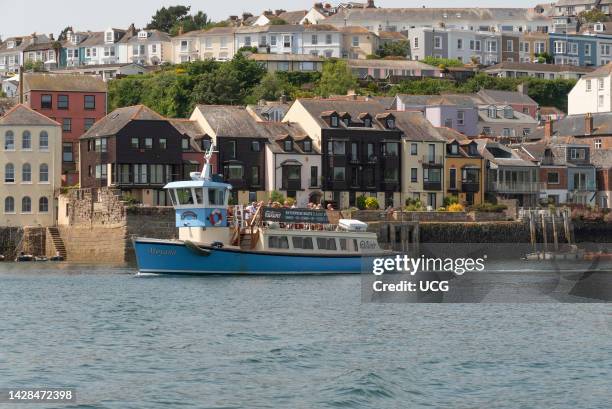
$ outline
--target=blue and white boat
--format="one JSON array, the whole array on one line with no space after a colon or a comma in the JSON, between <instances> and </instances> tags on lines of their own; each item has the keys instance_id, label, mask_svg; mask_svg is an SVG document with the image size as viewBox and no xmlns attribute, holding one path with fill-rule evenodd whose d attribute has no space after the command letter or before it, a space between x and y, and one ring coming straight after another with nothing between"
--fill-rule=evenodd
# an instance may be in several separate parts
<instances>
[{"instance_id":1,"label":"blue and white boat","mask_svg":"<svg viewBox=\"0 0 612 409\"><path fill-rule=\"evenodd\" d=\"M361 273L363 258L385 253L379 247L376 234L366 231L367 225L357 220L341 219L335 224L330 223L327 210L277 208L260 206L253 214L248 214L242 206L228 206L231 184L213 181L209 160L212 154L212 147L206 155L206 163L202 173L196 172L190 175L193 180L168 183L164 188L168 190L174 208L179 236L179 240L165 240L150 238L137 238L133 240L138 268L141 273L182 274L196 275L203 274L300 274Z\"/></svg>"}]
</instances>

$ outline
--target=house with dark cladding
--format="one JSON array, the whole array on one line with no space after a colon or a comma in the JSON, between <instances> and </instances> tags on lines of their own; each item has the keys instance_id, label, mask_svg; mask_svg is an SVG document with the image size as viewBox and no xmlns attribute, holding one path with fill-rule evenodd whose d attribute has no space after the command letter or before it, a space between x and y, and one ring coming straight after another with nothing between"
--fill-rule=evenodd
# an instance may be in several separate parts
<instances>
[{"instance_id":1,"label":"house with dark cladding","mask_svg":"<svg viewBox=\"0 0 612 409\"><path fill-rule=\"evenodd\" d=\"M142 105L136 105L115 110L93 125L80 139L80 184L81 188L111 187L119 189L124 193L147 205L169 205L169 201L163 187L167 182L185 179L184 160L184 153L197 149L197 144L191 142L188 132L178 130L171 121Z\"/></svg>"},{"instance_id":2,"label":"house with dark cladding","mask_svg":"<svg viewBox=\"0 0 612 409\"><path fill-rule=\"evenodd\" d=\"M396 114L385 110L382 104L374 100L320 99L297 99L284 117L284 122L298 123L312 140L315 148L321 151L323 202L333 203L339 209L355 205L355 199L361 195L376 197L381 206L391 205L401 206L402 168L401 154L402 130L396 126Z\"/></svg>"},{"instance_id":3,"label":"house with dark cladding","mask_svg":"<svg viewBox=\"0 0 612 409\"><path fill-rule=\"evenodd\" d=\"M256 200L267 200L268 194L266 190L266 152L265 145L269 142L268 134L245 107L217 105L197 105L192 113L190 120L195 121L205 134L205 138L210 140L219 152L217 160L219 173L222 173L224 180L233 185L232 194L234 203L245 203Z\"/></svg>"}]
</instances>

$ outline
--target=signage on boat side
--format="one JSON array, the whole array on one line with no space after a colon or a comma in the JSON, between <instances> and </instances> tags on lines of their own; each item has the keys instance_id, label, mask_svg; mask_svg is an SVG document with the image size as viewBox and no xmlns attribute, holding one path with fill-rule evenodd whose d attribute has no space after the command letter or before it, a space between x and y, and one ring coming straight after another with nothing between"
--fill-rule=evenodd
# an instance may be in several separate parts
<instances>
[{"instance_id":1,"label":"signage on boat side","mask_svg":"<svg viewBox=\"0 0 612 409\"><path fill-rule=\"evenodd\" d=\"M227 226L227 209L197 208L177 208L175 211L176 227L222 227Z\"/></svg>"},{"instance_id":2,"label":"signage on boat side","mask_svg":"<svg viewBox=\"0 0 612 409\"><path fill-rule=\"evenodd\" d=\"M263 220L270 222L297 223L307 223L328 224L329 220L327 216L327 212L324 210L300 209L264 207L263 212Z\"/></svg>"}]
</instances>

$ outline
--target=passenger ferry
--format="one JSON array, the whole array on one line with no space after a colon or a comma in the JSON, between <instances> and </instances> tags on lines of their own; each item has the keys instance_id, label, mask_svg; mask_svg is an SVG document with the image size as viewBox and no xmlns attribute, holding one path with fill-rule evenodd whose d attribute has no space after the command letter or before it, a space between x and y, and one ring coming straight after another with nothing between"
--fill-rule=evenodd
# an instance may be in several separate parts
<instances>
[{"instance_id":1,"label":"passenger ferry","mask_svg":"<svg viewBox=\"0 0 612 409\"><path fill-rule=\"evenodd\" d=\"M133 238L138 269L142 273L182 274L295 274L356 273L362 272L362 257L389 254L380 249L376 234L365 231L368 225L357 220L339 219L337 223L331 223L328 210L278 208L261 206L250 216L242 206L229 207L228 202L232 185L212 180L210 162L213 147L207 152L203 171L190 174L192 180L168 183L164 188L168 190L175 211L176 225L179 231L179 240L165 240L150 238Z\"/></svg>"}]
</instances>

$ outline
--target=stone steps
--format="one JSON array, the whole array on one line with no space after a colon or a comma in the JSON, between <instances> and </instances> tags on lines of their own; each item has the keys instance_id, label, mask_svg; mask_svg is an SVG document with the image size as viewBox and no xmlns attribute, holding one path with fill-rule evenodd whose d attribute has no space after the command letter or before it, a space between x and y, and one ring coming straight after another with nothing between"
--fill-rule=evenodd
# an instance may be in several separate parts
<instances>
[{"instance_id":1,"label":"stone steps","mask_svg":"<svg viewBox=\"0 0 612 409\"><path fill-rule=\"evenodd\" d=\"M60 256L65 260L67 259L67 252L65 246L58 229L56 228L58 227L48 227L48 231L52 239L54 247L57 252L59 252Z\"/></svg>"}]
</instances>

